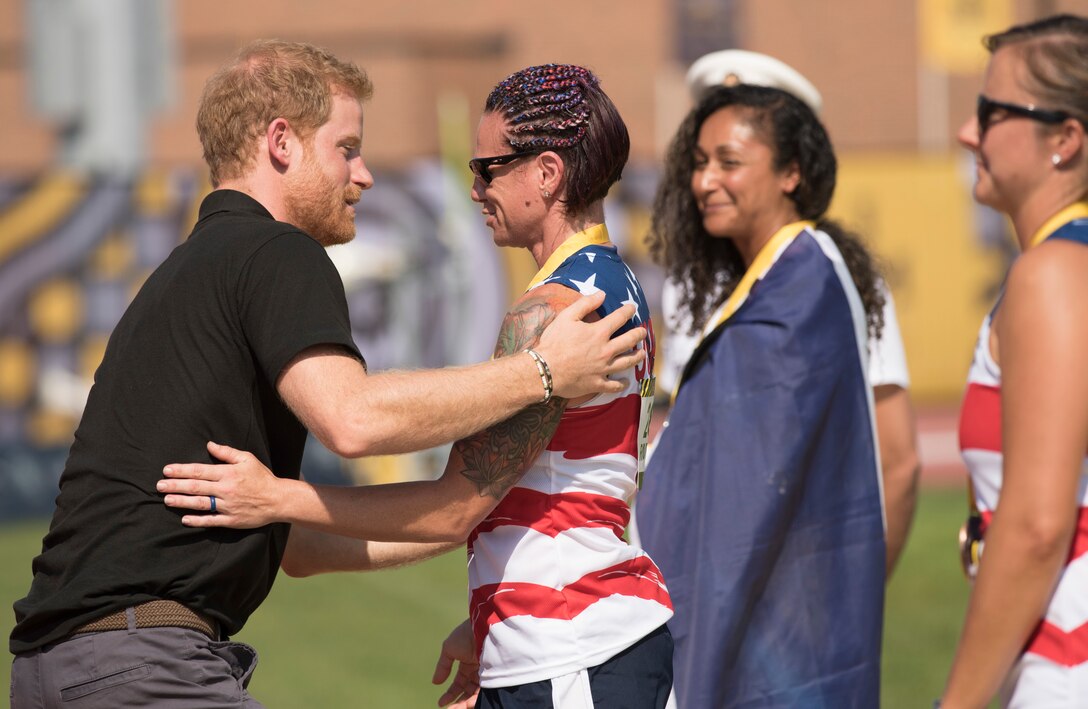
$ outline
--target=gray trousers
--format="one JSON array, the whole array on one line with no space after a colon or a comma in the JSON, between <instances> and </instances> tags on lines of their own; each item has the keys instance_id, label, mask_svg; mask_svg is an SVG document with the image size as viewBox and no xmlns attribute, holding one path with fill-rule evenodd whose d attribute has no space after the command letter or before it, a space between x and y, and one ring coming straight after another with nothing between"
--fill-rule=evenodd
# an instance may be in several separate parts
<instances>
[{"instance_id":1,"label":"gray trousers","mask_svg":"<svg viewBox=\"0 0 1088 709\"><path fill-rule=\"evenodd\" d=\"M172 627L121 630L82 634L15 657L11 674L11 708L16 709L116 709L123 707L148 706L167 709L220 708L262 709L262 705L250 696L246 689L257 662L257 653L247 644L225 641L213 641L198 631Z\"/></svg>"}]
</instances>

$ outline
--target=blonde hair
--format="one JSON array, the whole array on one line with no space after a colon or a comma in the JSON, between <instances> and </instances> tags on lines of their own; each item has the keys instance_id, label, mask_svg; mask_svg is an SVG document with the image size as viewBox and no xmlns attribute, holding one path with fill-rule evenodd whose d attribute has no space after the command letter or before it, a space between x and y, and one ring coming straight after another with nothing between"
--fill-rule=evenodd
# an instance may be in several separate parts
<instances>
[{"instance_id":1,"label":"blonde hair","mask_svg":"<svg viewBox=\"0 0 1088 709\"><path fill-rule=\"evenodd\" d=\"M1088 128L1088 18L1066 14L1044 18L1033 22L1015 26L1005 31L984 38L984 44L991 53L1003 47L1016 45L1027 69L1027 90L1031 91L1042 108L1064 111Z\"/></svg>"},{"instance_id":2,"label":"blonde hair","mask_svg":"<svg viewBox=\"0 0 1088 709\"><path fill-rule=\"evenodd\" d=\"M327 51L309 44L276 40L258 40L242 48L233 61L219 70L206 82L200 101L196 123L205 161L210 169L212 185L217 186L224 180L239 177L255 162L254 144L274 119L283 117L303 139L308 139L331 115L333 94L344 94L362 102L370 98L373 90L371 82L365 72L354 64L339 59Z\"/></svg>"}]
</instances>

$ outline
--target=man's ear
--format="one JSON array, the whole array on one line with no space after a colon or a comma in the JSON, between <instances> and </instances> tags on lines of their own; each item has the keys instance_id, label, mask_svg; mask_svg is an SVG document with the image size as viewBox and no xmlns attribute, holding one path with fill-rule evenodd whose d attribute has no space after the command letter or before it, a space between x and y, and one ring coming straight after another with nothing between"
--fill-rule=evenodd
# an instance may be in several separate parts
<instances>
[{"instance_id":1,"label":"man's ear","mask_svg":"<svg viewBox=\"0 0 1088 709\"><path fill-rule=\"evenodd\" d=\"M290 165L295 145L294 133L288 121L283 118L277 118L268 124L266 132L266 147L271 163L279 168L284 169Z\"/></svg>"}]
</instances>

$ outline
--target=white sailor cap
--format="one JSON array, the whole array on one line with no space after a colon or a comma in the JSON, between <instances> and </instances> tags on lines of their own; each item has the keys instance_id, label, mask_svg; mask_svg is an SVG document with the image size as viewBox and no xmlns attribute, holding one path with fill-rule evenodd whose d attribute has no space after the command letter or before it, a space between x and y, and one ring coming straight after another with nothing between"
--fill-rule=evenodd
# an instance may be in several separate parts
<instances>
[{"instance_id":1,"label":"white sailor cap","mask_svg":"<svg viewBox=\"0 0 1088 709\"><path fill-rule=\"evenodd\" d=\"M790 93L806 103L816 114L822 109L822 98L815 86L796 70L779 60L767 55L744 50L730 49L706 54L693 63L687 73L686 82L693 99L698 101L706 90L714 86L744 83L777 88Z\"/></svg>"}]
</instances>

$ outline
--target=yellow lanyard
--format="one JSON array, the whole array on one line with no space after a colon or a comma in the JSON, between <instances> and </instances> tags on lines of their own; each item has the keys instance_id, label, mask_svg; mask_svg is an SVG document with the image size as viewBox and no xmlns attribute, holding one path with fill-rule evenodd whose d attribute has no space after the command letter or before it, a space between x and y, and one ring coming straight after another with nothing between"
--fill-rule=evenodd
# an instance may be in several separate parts
<instances>
[{"instance_id":1,"label":"yellow lanyard","mask_svg":"<svg viewBox=\"0 0 1088 709\"><path fill-rule=\"evenodd\" d=\"M606 225L602 223L580 232L574 234L567 238L551 255L530 282L526 289L530 290L545 280L569 257L586 246L606 244L610 241Z\"/></svg>"},{"instance_id":2,"label":"yellow lanyard","mask_svg":"<svg viewBox=\"0 0 1088 709\"><path fill-rule=\"evenodd\" d=\"M703 329L699 344L737 312L746 300L754 284L764 277L776 260L782 249L790 243L806 228L814 228L815 223L811 221L799 221L785 225L776 232L760 250L742 277L736 288L714 314ZM675 384L671 399L674 403L683 378Z\"/></svg>"},{"instance_id":3,"label":"yellow lanyard","mask_svg":"<svg viewBox=\"0 0 1088 709\"><path fill-rule=\"evenodd\" d=\"M1077 202L1066 207L1046 221L1040 229L1034 235L1030 243L1030 247L1036 246L1047 238L1059 228L1065 224L1076 219L1088 218L1088 202Z\"/></svg>"}]
</instances>

